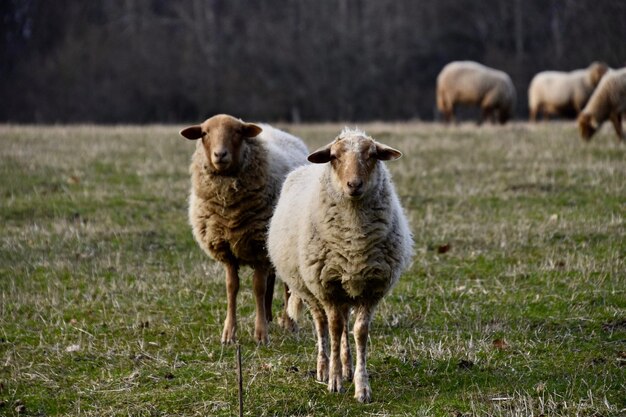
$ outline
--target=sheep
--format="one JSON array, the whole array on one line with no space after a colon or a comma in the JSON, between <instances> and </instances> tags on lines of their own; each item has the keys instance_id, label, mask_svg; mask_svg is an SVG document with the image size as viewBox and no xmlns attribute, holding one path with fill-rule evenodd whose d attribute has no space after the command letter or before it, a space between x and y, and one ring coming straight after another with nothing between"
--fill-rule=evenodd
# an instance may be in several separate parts
<instances>
[{"instance_id":1,"label":"sheep","mask_svg":"<svg viewBox=\"0 0 626 417\"><path fill-rule=\"evenodd\" d=\"M502 124L506 123L512 115L516 99L516 91L510 78L505 72L488 67L473 61L455 61L446 65L439 74L437 78L436 95L437 106L447 122L455 119L455 107L460 104L477 106L481 108L481 114L478 121L479 126L484 121L490 119L494 124L497 120Z\"/></svg>"},{"instance_id":2,"label":"sheep","mask_svg":"<svg viewBox=\"0 0 626 417\"><path fill-rule=\"evenodd\" d=\"M578 124L580 133L583 139L589 141L600 126L605 120L610 119L613 124L619 142L620 141L626 140L622 127L622 114L626 113L626 68L609 71L602 79L586 105L578 117Z\"/></svg>"},{"instance_id":3,"label":"sheep","mask_svg":"<svg viewBox=\"0 0 626 417\"><path fill-rule=\"evenodd\" d=\"M541 112L546 119L548 115L558 115L563 116L573 113L578 116L603 76L608 71L608 66L602 62L594 62L585 69L581 69L569 72L548 71L540 72L533 77L528 90L530 121L536 121Z\"/></svg>"},{"instance_id":4,"label":"sheep","mask_svg":"<svg viewBox=\"0 0 626 417\"><path fill-rule=\"evenodd\" d=\"M188 214L194 238L204 252L224 266L226 274L227 302L227 312L221 339L225 344L234 342L236 335L236 299L239 287L238 268L245 265L253 267L253 289L256 304L255 337L258 343L268 344L267 322L272 320L271 307L275 275L268 256L265 242L268 224L284 179L289 171L306 162L308 149L300 139L267 125L247 123L228 115L221 114L212 117L200 124L181 129L180 134L185 138L198 141L190 163L191 185ZM290 319L286 318L284 325L288 328Z\"/></svg>"},{"instance_id":5,"label":"sheep","mask_svg":"<svg viewBox=\"0 0 626 417\"><path fill-rule=\"evenodd\" d=\"M290 173L285 181L268 233L268 251L280 279L287 283L292 293L289 301L288 314L296 320L303 300L307 303L315 324L317 339L317 380L328 382L328 391L335 392L342 391L342 378L355 380L355 398L361 402L371 402L371 393L366 366L366 346L370 324L376 306L398 280L400 275L408 266L412 257L412 235L385 165L379 161L396 160L402 155L399 151L375 141L360 131L344 129L334 141L309 155L308 160L314 164L300 167ZM356 347L356 367L354 375L348 337L349 316L351 308L355 310L354 336ZM330 336L330 364L327 353L329 332Z\"/></svg>"}]
</instances>

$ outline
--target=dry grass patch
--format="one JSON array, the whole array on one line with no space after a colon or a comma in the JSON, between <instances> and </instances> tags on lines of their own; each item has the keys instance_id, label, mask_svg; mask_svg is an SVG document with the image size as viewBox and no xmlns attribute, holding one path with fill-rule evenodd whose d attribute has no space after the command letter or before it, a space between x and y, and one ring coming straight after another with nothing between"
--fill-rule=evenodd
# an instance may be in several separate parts
<instances>
[{"instance_id":1,"label":"dry grass patch","mask_svg":"<svg viewBox=\"0 0 626 417\"><path fill-rule=\"evenodd\" d=\"M313 378L315 343L311 322L306 318L298 335L270 326L271 346L258 348L253 342L254 312L249 271L244 271L239 301L240 337L244 354L245 407L247 415L532 416L617 416L626 412L625 388L626 372L626 147L614 143L611 131L604 131L588 144L582 143L572 123L511 124L504 127L462 125L454 127L417 123L361 124L363 130L405 153L401 160L388 164L414 231L416 254L413 266L378 310L371 333L369 362L375 396L373 404L356 404L349 393L330 396ZM193 145L178 137L178 126L62 127L0 126L0 415L98 415L234 415L237 411L234 348L218 343L226 307L222 271L194 244L187 221L188 165ZM304 139L312 150L336 136L341 124L281 126Z\"/></svg>"}]
</instances>

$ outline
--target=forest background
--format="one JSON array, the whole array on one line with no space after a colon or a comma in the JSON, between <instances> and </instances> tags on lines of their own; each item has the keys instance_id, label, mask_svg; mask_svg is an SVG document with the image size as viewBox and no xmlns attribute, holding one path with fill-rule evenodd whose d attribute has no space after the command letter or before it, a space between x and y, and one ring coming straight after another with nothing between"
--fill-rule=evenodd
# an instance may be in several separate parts
<instances>
[{"instance_id":1,"label":"forest background","mask_svg":"<svg viewBox=\"0 0 626 417\"><path fill-rule=\"evenodd\" d=\"M231 113L245 119L292 122L437 119L434 96L436 75L450 60L471 59L510 73L518 92L516 118L527 118L527 86L533 75L542 70L570 70L584 67L599 59L614 67L626 66L626 2L606 0L492 0L470 1L448 0L337 0L333 1L279 0L183 0L174 2L163 0L9 0L0 2L0 76L0 122L39 123L173 123L199 120L216 113Z\"/></svg>"}]
</instances>

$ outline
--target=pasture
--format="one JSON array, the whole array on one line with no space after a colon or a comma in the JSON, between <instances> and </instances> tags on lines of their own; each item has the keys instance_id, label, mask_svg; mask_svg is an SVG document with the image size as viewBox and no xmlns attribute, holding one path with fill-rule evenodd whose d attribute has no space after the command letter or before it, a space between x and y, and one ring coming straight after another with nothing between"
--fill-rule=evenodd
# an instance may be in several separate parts
<instances>
[{"instance_id":1,"label":"pasture","mask_svg":"<svg viewBox=\"0 0 626 417\"><path fill-rule=\"evenodd\" d=\"M368 360L374 402L361 405L354 400L352 383L343 394L327 394L325 385L315 382L315 336L308 315L296 335L271 324L269 347L257 347L253 341L254 309L249 270L243 270L238 313L243 363L244 413L251 416L616 416L626 413L626 145L617 143L609 125L589 143L582 143L573 123L514 123L503 127L464 125L452 127L423 123L359 125L371 136L404 152L404 158L388 164L412 226L416 249L413 265L377 310L370 335ZM226 305L223 270L202 253L194 241L187 221L188 163L195 144L178 136L179 126L57 126L35 127L2 125L0 137L0 416L232 416L238 413L235 347L219 344ZM341 124L279 126L303 138L311 150L330 141L340 131ZM281 291L277 284L274 305L275 317L282 304Z\"/></svg>"}]
</instances>

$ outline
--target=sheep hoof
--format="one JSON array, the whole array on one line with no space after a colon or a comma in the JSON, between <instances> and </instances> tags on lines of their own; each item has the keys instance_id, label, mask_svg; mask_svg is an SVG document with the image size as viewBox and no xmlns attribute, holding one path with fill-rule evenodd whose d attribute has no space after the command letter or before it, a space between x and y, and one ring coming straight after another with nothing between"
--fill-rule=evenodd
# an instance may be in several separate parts
<instances>
[{"instance_id":1,"label":"sheep hoof","mask_svg":"<svg viewBox=\"0 0 626 417\"><path fill-rule=\"evenodd\" d=\"M317 373L316 379L321 382L328 382L328 373L323 371L324 370L318 370Z\"/></svg>"},{"instance_id":2,"label":"sheep hoof","mask_svg":"<svg viewBox=\"0 0 626 417\"><path fill-rule=\"evenodd\" d=\"M269 338L266 334L265 336L257 336L256 341L257 339L257 344L260 345L267 346L269 343Z\"/></svg>"},{"instance_id":3,"label":"sheep hoof","mask_svg":"<svg viewBox=\"0 0 626 417\"><path fill-rule=\"evenodd\" d=\"M321 382L328 382L329 380L328 358L324 355L320 355L318 358L317 369L317 380Z\"/></svg>"},{"instance_id":4,"label":"sheep hoof","mask_svg":"<svg viewBox=\"0 0 626 417\"><path fill-rule=\"evenodd\" d=\"M221 343L224 344L231 344L235 343L236 339L236 328L233 326L225 325L223 331L221 339Z\"/></svg>"},{"instance_id":5,"label":"sheep hoof","mask_svg":"<svg viewBox=\"0 0 626 417\"><path fill-rule=\"evenodd\" d=\"M370 403L371 401L371 390L368 384L364 387L355 389L355 396L354 396L356 400L362 403Z\"/></svg>"},{"instance_id":6,"label":"sheep hoof","mask_svg":"<svg viewBox=\"0 0 626 417\"><path fill-rule=\"evenodd\" d=\"M233 338L228 338L223 336L221 340L221 343L225 345L235 344L236 340L233 336Z\"/></svg>"},{"instance_id":7,"label":"sheep hoof","mask_svg":"<svg viewBox=\"0 0 626 417\"><path fill-rule=\"evenodd\" d=\"M279 317L278 322L279 326L287 331L294 333L298 331L300 329L299 328L296 322L285 313L284 313Z\"/></svg>"},{"instance_id":8,"label":"sheep hoof","mask_svg":"<svg viewBox=\"0 0 626 417\"><path fill-rule=\"evenodd\" d=\"M336 392L340 393L344 391L343 390L341 379L342 379L340 375L338 376L334 376L329 378L328 387L328 391L331 392Z\"/></svg>"}]
</instances>

